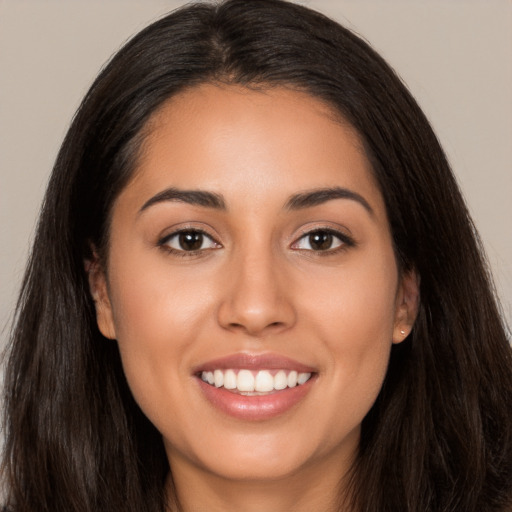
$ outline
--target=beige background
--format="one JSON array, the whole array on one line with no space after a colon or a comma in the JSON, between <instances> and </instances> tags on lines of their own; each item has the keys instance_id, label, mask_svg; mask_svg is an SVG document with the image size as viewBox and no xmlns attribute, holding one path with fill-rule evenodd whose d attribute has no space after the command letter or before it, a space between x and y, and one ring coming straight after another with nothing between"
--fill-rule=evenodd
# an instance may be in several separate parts
<instances>
[{"instance_id":1,"label":"beige background","mask_svg":"<svg viewBox=\"0 0 512 512\"><path fill-rule=\"evenodd\" d=\"M450 158L485 244L508 322L512 319L512 48L512 2L508 0L372 0L312 0L302 2L324 12L351 27L373 44L399 72L429 117ZM45 185L60 143L75 109L100 67L125 40L148 23L184 2L147 0L107 0L101 1L71 0L0 0L0 348L7 338L6 326L11 316Z\"/></svg>"}]
</instances>

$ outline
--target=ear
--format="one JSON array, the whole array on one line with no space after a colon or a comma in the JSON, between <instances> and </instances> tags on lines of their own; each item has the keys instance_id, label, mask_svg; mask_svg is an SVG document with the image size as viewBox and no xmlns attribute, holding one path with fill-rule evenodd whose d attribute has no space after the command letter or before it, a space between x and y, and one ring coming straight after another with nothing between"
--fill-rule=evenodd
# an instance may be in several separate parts
<instances>
[{"instance_id":1,"label":"ear","mask_svg":"<svg viewBox=\"0 0 512 512\"><path fill-rule=\"evenodd\" d=\"M100 331L106 338L115 339L116 335L110 299L109 297L106 274L97 252L93 249L92 254L92 259L85 260L84 264L87 275L88 275L89 289L95 305L97 324Z\"/></svg>"},{"instance_id":2,"label":"ear","mask_svg":"<svg viewBox=\"0 0 512 512\"><path fill-rule=\"evenodd\" d=\"M392 340L394 344L400 343L407 338L411 331L417 316L419 306L420 284L420 279L416 271L412 270L404 273L401 277L397 294L395 314L395 320Z\"/></svg>"}]
</instances>

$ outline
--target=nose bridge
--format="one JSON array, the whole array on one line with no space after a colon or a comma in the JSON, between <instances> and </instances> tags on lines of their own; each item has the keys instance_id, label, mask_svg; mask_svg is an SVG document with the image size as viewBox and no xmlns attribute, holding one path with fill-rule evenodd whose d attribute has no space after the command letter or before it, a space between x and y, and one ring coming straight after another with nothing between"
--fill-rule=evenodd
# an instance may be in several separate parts
<instances>
[{"instance_id":1,"label":"nose bridge","mask_svg":"<svg viewBox=\"0 0 512 512\"><path fill-rule=\"evenodd\" d=\"M219 310L219 321L225 328L243 330L252 335L261 335L264 331L282 329L292 324L295 318L293 305L289 299L280 273L282 264L279 257L268 243L258 243L254 241L235 251L229 265L230 269L228 273L229 285Z\"/></svg>"},{"instance_id":2,"label":"nose bridge","mask_svg":"<svg viewBox=\"0 0 512 512\"><path fill-rule=\"evenodd\" d=\"M275 259L270 253L270 251L254 251L253 253L245 254L239 263L239 267L236 271L237 285L234 291L242 305L244 302L249 308L260 309L265 309L271 302L275 301L279 293L276 278L276 273L277 267Z\"/></svg>"}]
</instances>

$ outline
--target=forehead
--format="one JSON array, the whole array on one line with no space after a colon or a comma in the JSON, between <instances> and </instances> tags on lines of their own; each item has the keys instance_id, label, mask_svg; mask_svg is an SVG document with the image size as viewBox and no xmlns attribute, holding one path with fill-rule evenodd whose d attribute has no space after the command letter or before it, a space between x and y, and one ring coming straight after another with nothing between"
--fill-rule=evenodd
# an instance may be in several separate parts
<instances>
[{"instance_id":1,"label":"forehead","mask_svg":"<svg viewBox=\"0 0 512 512\"><path fill-rule=\"evenodd\" d=\"M186 189L202 188L228 195L247 198L291 195L301 189L342 186L358 189L359 193L376 196L373 200L382 201L359 135L336 111L324 102L305 93L283 87L256 90L235 86L204 84L186 90L168 100L153 116L147 126L145 139L134 176L122 195L131 191L148 196L170 186Z\"/></svg>"}]
</instances>

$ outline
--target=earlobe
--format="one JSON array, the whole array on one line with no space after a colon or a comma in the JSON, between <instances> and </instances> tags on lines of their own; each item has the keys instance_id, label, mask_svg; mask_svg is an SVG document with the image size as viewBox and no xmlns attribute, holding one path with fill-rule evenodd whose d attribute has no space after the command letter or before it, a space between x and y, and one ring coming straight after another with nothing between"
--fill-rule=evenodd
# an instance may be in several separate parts
<instances>
[{"instance_id":1,"label":"earlobe","mask_svg":"<svg viewBox=\"0 0 512 512\"><path fill-rule=\"evenodd\" d=\"M417 316L419 306L420 294L420 278L416 271L413 270L402 275L397 295L394 330L393 331L393 344L399 344L407 338L411 331Z\"/></svg>"},{"instance_id":2,"label":"earlobe","mask_svg":"<svg viewBox=\"0 0 512 512\"><path fill-rule=\"evenodd\" d=\"M116 336L111 304L108 291L106 275L97 253L93 250L93 258L84 262L85 269L88 276L89 288L95 306L97 323L99 330L106 338L115 339Z\"/></svg>"}]
</instances>

